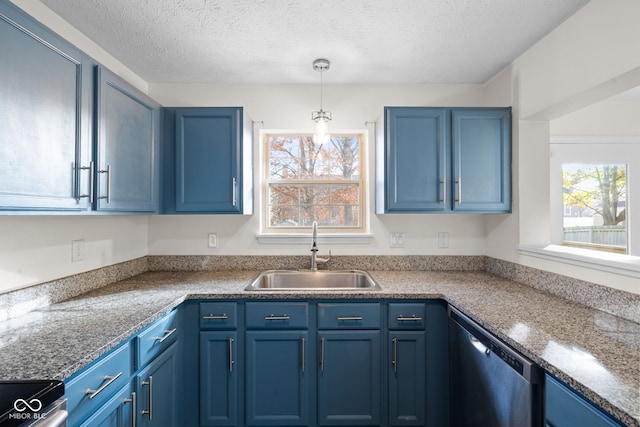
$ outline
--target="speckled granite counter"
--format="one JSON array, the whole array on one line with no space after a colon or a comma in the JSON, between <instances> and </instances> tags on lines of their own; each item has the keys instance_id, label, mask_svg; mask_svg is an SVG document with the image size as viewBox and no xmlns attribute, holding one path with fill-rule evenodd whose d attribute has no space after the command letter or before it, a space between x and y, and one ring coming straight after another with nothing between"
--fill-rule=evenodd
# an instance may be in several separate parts
<instances>
[{"instance_id":1,"label":"speckled granite counter","mask_svg":"<svg viewBox=\"0 0 640 427\"><path fill-rule=\"evenodd\" d=\"M600 311L575 304L541 291L483 272L403 271L369 271L381 286L382 291L273 291L247 292L243 290L258 271L200 271L196 272L149 272L104 287L64 302L53 305L4 322L0 326L0 379L66 378L121 342L186 299L221 298L384 298L410 299L442 298L464 311L500 338L631 426L640 426L640 324L625 320Z\"/></svg>"}]
</instances>

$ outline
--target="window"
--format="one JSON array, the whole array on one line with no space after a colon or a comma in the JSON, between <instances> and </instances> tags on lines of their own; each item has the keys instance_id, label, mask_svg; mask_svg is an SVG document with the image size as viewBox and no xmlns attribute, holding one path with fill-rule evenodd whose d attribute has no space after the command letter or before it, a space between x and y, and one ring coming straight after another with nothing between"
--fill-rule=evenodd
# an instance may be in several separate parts
<instances>
[{"instance_id":1,"label":"window","mask_svg":"<svg viewBox=\"0 0 640 427\"><path fill-rule=\"evenodd\" d=\"M640 141L636 138L614 137L554 137L551 143L551 243L565 247L590 250L599 257L605 257L604 252L640 256L640 227L633 203L640 198L640 185L635 185L640 179Z\"/></svg>"},{"instance_id":2,"label":"window","mask_svg":"<svg viewBox=\"0 0 640 427\"><path fill-rule=\"evenodd\" d=\"M581 247L589 249L627 254L626 190L627 164L562 164L564 217L563 224L563 245Z\"/></svg>"},{"instance_id":3,"label":"window","mask_svg":"<svg viewBox=\"0 0 640 427\"><path fill-rule=\"evenodd\" d=\"M264 174L263 214L264 220L263 227L266 232L285 233L308 232L313 222L317 221L319 226L324 228L323 232L361 232L365 230L365 216L366 212L364 170L364 133L332 135L327 143L315 143L311 134L277 132L264 132L265 169Z\"/></svg>"}]
</instances>

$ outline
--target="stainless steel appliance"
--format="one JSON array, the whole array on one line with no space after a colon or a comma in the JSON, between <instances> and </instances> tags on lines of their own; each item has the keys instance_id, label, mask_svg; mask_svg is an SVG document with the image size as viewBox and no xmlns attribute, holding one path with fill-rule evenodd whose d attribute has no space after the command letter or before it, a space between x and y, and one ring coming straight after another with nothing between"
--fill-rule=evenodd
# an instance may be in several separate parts
<instances>
[{"instance_id":1,"label":"stainless steel appliance","mask_svg":"<svg viewBox=\"0 0 640 427\"><path fill-rule=\"evenodd\" d=\"M475 322L453 307L449 307L449 347L450 369L450 426L455 427L542 427L542 372L539 367L503 343Z\"/></svg>"},{"instance_id":2,"label":"stainless steel appliance","mask_svg":"<svg viewBox=\"0 0 640 427\"><path fill-rule=\"evenodd\" d=\"M5 427L19 426L24 427L59 427L67 425L66 399L63 398L64 392L64 382L53 380L17 380L15 381L0 381L0 426Z\"/></svg>"}]
</instances>

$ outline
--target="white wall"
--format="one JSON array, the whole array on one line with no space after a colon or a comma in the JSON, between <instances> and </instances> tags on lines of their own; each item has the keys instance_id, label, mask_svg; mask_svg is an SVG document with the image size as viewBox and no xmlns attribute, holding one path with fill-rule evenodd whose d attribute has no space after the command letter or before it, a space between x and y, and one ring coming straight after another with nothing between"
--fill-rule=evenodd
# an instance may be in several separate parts
<instances>
[{"instance_id":1,"label":"white wall","mask_svg":"<svg viewBox=\"0 0 640 427\"><path fill-rule=\"evenodd\" d=\"M121 216L107 217L27 216L0 216L0 293L52 280L133 259L146 255L148 234L147 217ZM72 262L71 241L83 238L85 247L84 260Z\"/></svg>"},{"instance_id":2,"label":"white wall","mask_svg":"<svg viewBox=\"0 0 640 427\"><path fill-rule=\"evenodd\" d=\"M487 255L505 259L549 271L633 292L640 293L640 285L637 278L524 255L518 249L518 245L534 245L543 246L550 242L549 173L549 158L550 120L556 119L618 93L640 85L640 56L636 53L640 42L640 33L637 29L637 18L640 14L640 2L633 0L592 0L585 7L525 53L502 72L500 78L491 82L493 90L503 91L509 76L514 112L514 216L503 222L489 220L487 224ZM568 125L568 121L559 121L557 130ZM577 120L589 120L584 115Z\"/></svg>"}]
</instances>

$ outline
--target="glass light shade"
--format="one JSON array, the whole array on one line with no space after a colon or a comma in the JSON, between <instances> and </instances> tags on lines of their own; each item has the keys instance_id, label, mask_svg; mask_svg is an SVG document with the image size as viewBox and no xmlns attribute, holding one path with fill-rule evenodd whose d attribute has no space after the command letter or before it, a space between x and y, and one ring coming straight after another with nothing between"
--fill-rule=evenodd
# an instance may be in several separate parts
<instances>
[{"instance_id":1,"label":"glass light shade","mask_svg":"<svg viewBox=\"0 0 640 427\"><path fill-rule=\"evenodd\" d=\"M329 142L330 137L329 130L329 123L327 119L323 117L320 117L315 120L313 136L314 143L324 143Z\"/></svg>"}]
</instances>

